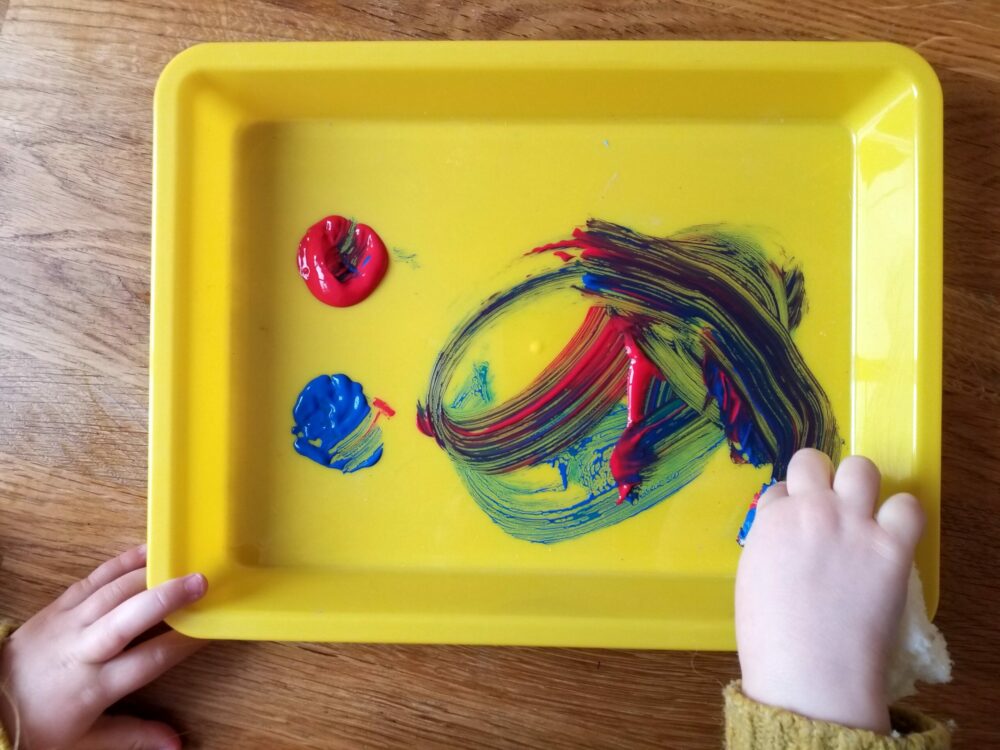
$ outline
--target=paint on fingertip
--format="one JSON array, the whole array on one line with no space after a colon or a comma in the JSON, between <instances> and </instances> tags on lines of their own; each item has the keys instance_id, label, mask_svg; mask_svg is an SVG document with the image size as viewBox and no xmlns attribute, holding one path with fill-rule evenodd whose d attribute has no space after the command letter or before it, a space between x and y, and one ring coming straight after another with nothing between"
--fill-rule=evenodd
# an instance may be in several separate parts
<instances>
[{"instance_id":1,"label":"paint on fingertip","mask_svg":"<svg viewBox=\"0 0 1000 750\"><path fill-rule=\"evenodd\" d=\"M774 477L769 481L764 483L759 491L755 494L747 512L743 523L738 533L737 542L741 548L745 546L746 540L755 520L759 501L762 496L771 487L778 483Z\"/></svg>"}]
</instances>

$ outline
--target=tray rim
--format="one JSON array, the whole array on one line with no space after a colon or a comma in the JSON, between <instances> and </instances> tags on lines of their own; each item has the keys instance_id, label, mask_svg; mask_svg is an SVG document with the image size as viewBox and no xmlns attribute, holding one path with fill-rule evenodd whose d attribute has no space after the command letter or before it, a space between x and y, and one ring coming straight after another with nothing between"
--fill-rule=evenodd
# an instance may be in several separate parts
<instances>
[{"instance_id":1,"label":"tray rim","mask_svg":"<svg viewBox=\"0 0 1000 750\"><path fill-rule=\"evenodd\" d=\"M682 61L687 68L756 70L778 65L802 71L869 68L876 64L905 71L916 95L918 173L914 183L920 209L915 249L919 276L916 293L922 302L916 324L923 401L920 405L923 452L933 484L939 485L941 452L942 314L942 110L941 86L932 68L915 50L890 42L636 41L587 41L454 41L248 42L199 44L182 51L165 66L154 92L154 115L149 439L148 582L151 586L167 579L171 567L166 542L172 531L168 498L169 481L162 468L171 464L169 441L154 435L171 434L173 418L168 396L173 387L171 326L166 315L157 315L158 300L172 301L173 267L169 248L174 242L172 227L157 218L174 215L177 174L170 156L177 144L176 111L171 109L185 80L209 70L310 70L351 64L349 53L358 53L360 68L373 63L376 54L381 70L452 67L527 68L539 66L592 67L667 68L669 62ZM543 625L532 615L512 616L503 638L482 636L498 623L471 614L464 626L443 622L442 616L428 616L423 624L387 622L373 630L373 617L356 627L337 628L333 638L324 636L331 628L302 621L296 629L284 623L247 622L226 613L214 616L225 632L211 625L214 617L205 612L191 618L182 612L168 619L176 629L197 637L266 639L315 634L318 640L389 642L505 643L525 645L732 649L731 623L689 621L686 628L645 638L639 631L610 639L568 616ZM933 615L938 605L939 523L933 529L934 569L924 571L928 608Z\"/></svg>"}]
</instances>

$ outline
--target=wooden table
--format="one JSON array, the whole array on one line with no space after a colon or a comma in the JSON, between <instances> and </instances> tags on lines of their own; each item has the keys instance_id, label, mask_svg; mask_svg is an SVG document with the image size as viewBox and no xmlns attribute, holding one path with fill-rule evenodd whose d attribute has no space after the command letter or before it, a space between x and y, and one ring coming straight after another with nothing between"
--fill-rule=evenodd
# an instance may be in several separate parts
<instances>
[{"instance_id":1,"label":"wooden table","mask_svg":"<svg viewBox=\"0 0 1000 750\"><path fill-rule=\"evenodd\" d=\"M555 38L886 39L913 46L933 63L943 83L946 107L944 490L943 595L938 621L951 643L957 666L954 684L924 691L916 703L958 722L957 746L1000 746L1000 583L1000 299L1000 6L992 2L723 0L702 2L488 2L433 1L327 3L320 0L201 3L194 0L115 2L88 0L0 0L0 549L0 611L24 619L103 558L143 538L145 518L152 91L156 78L171 56L197 41L270 39ZM140 705L167 708L194 748L444 747L719 747L721 686L738 673L733 654L345 645L216 644L139 695Z\"/></svg>"}]
</instances>

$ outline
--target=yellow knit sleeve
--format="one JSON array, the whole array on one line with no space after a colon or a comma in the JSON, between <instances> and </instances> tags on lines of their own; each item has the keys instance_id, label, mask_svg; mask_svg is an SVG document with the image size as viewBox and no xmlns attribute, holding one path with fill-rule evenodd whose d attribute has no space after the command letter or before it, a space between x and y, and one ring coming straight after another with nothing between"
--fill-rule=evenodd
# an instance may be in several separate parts
<instances>
[{"instance_id":1,"label":"yellow knit sleeve","mask_svg":"<svg viewBox=\"0 0 1000 750\"><path fill-rule=\"evenodd\" d=\"M899 736L887 736L864 730L853 729L828 722L818 721L787 711L755 702L743 694L739 682L735 681L725 688L726 749L731 750L946 750L951 746L949 732L943 725L918 712L902 708L892 708L890 712L893 728Z\"/></svg>"},{"instance_id":2,"label":"yellow knit sleeve","mask_svg":"<svg viewBox=\"0 0 1000 750\"><path fill-rule=\"evenodd\" d=\"M0 619L0 648L5 644L6 640L9 635L16 627L14 623L10 621ZM0 724L0 750L12 750L13 747L6 732L4 727ZM7 695L0 695L0 700L8 700Z\"/></svg>"}]
</instances>

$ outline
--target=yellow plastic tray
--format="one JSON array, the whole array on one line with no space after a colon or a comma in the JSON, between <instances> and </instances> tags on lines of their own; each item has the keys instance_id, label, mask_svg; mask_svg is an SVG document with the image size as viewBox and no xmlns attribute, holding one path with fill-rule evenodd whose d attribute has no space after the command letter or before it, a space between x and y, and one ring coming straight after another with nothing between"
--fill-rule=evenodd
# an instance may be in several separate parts
<instances>
[{"instance_id":1,"label":"yellow plastic tray","mask_svg":"<svg viewBox=\"0 0 1000 750\"><path fill-rule=\"evenodd\" d=\"M523 255L535 246L563 239L593 216L661 237L693 225L721 222L758 229L804 272L807 308L792 339L829 397L847 452L867 453L881 465L888 493L905 487L922 497L930 521L917 556L932 612L938 599L941 360L941 96L935 74L918 55L900 46L867 43L477 42L433 43L212 44L190 48L167 65L155 94L154 288L151 366L149 583L200 570L211 581L207 598L169 620L182 633L217 638L728 649L734 647L732 589L739 548L734 540L750 500L770 471L734 465L723 442L694 482L644 513L569 541L542 545L512 537L479 510L443 449L415 428L416 403L424 399L435 357L458 324L489 295L558 260ZM315 375L346 372L398 413L380 421L385 447L380 463L349 475L317 465L293 451L292 408L302 386ZM296 246L308 225L331 213L370 223L392 250L388 274L371 298L349 309L324 306L310 295L295 269ZM585 309L577 302L555 297L491 332L489 340L502 398L527 381L564 345Z\"/></svg>"}]
</instances>

